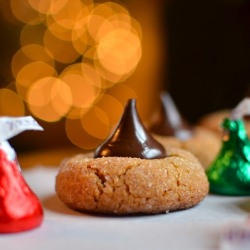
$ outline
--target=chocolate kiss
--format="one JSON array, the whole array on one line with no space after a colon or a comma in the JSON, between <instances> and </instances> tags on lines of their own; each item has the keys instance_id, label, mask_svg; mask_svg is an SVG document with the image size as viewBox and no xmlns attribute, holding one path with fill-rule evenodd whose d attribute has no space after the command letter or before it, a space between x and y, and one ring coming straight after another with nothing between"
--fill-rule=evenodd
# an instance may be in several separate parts
<instances>
[{"instance_id":1,"label":"chocolate kiss","mask_svg":"<svg viewBox=\"0 0 250 250\"><path fill-rule=\"evenodd\" d=\"M206 169L206 173L210 184L210 192L225 195L232 195L237 196L250 195L250 171L249 173L250 165L250 142L246 131L244 122L242 119L232 120L228 118L225 118L222 124L223 130L226 136L223 138L222 143L221 149L216 158L210 166Z\"/></svg>"},{"instance_id":2,"label":"chocolate kiss","mask_svg":"<svg viewBox=\"0 0 250 250\"><path fill-rule=\"evenodd\" d=\"M114 131L107 140L102 143L96 150L94 156L95 158L100 157L106 156L131 157L143 158L147 159L162 158L166 157L166 152L163 146L158 142L147 132L140 119L137 112L136 107L136 103L135 99L129 99L122 116L118 125Z\"/></svg>"},{"instance_id":3,"label":"chocolate kiss","mask_svg":"<svg viewBox=\"0 0 250 250\"><path fill-rule=\"evenodd\" d=\"M37 227L42 223L43 217L43 211L40 202L36 196L29 187L22 176L20 171L17 166L17 162L8 160L5 152L0 149L0 233L11 233L18 232L31 229Z\"/></svg>"},{"instance_id":4,"label":"chocolate kiss","mask_svg":"<svg viewBox=\"0 0 250 250\"><path fill-rule=\"evenodd\" d=\"M181 116L176 106L171 97L168 93L165 92L160 95L161 101L161 107L159 116L156 122L151 126L150 131L154 132L156 134L168 136L175 136L181 140L185 140L191 137L192 135L191 130L189 126L184 120Z\"/></svg>"}]
</instances>

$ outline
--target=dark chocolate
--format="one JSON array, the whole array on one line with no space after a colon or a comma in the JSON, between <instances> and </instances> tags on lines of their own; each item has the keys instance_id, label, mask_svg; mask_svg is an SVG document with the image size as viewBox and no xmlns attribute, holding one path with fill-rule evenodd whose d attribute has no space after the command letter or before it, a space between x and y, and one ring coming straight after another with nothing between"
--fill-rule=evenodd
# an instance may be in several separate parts
<instances>
[{"instance_id":1,"label":"dark chocolate","mask_svg":"<svg viewBox=\"0 0 250 250\"><path fill-rule=\"evenodd\" d=\"M153 137L146 129L143 125L141 120L137 112L135 99L129 99L119 123L114 131L96 150L94 154L94 158L103 157L113 156L124 157L133 157L145 159L150 159L165 158L167 155L164 147L157 141Z\"/></svg>"},{"instance_id":2,"label":"dark chocolate","mask_svg":"<svg viewBox=\"0 0 250 250\"><path fill-rule=\"evenodd\" d=\"M180 114L176 106L171 97L168 93L165 92L161 94L160 99L161 97L161 102L160 111L157 118L151 126L150 131L156 134L166 136L175 136L179 139L184 140L189 139L192 135L192 131L191 127L183 118Z\"/></svg>"}]
</instances>

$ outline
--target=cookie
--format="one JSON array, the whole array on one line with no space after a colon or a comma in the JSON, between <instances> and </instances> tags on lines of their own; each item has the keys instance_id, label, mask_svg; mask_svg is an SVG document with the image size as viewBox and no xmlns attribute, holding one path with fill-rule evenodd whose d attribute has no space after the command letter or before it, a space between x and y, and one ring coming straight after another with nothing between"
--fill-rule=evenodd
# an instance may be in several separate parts
<instances>
[{"instance_id":1,"label":"cookie","mask_svg":"<svg viewBox=\"0 0 250 250\"><path fill-rule=\"evenodd\" d=\"M229 110L218 110L218 111L207 114L202 117L199 121L199 126L208 129L212 131L221 139L222 137L222 123L224 119L229 117L231 111ZM249 116L245 116L247 117L244 117L245 126L248 136L250 136L250 121Z\"/></svg>"},{"instance_id":2,"label":"cookie","mask_svg":"<svg viewBox=\"0 0 250 250\"><path fill-rule=\"evenodd\" d=\"M172 146L184 149L189 151L195 155L200 161L204 168L207 168L212 162L215 158L220 148L221 143L219 137L215 135L212 131L201 127L202 126L191 126L181 115L174 102L169 94L165 92L163 92L160 97L161 103L160 107L155 114L149 127L150 130L158 141L166 147Z\"/></svg>"},{"instance_id":3,"label":"cookie","mask_svg":"<svg viewBox=\"0 0 250 250\"><path fill-rule=\"evenodd\" d=\"M221 138L222 132L221 124L224 119L224 118L229 117L230 113L230 111L228 110L218 110L218 111L207 114L202 117L198 122L199 126L200 126L209 130L213 132L220 138Z\"/></svg>"},{"instance_id":4,"label":"cookie","mask_svg":"<svg viewBox=\"0 0 250 250\"><path fill-rule=\"evenodd\" d=\"M138 115L135 105L135 100L129 100L120 121L118 125L111 135L93 152L93 156L85 155L78 155L62 163L56 179L56 191L61 201L71 208L79 211L106 214L116 214L121 215L142 213L145 214L151 214L160 213L182 209L189 208L197 204L205 197L208 192L208 181L204 170L195 156L186 151L173 148L166 148L151 135L143 125Z\"/></svg>"},{"instance_id":5,"label":"cookie","mask_svg":"<svg viewBox=\"0 0 250 250\"><path fill-rule=\"evenodd\" d=\"M219 137L217 136L212 132L206 129L196 126L194 129L193 136L187 140L182 142L182 148L187 150L194 154L200 161L203 166L205 169L210 166L210 164L214 161L216 157L219 152L221 145L221 141Z\"/></svg>"},{"instance_id":6,"label":"cookie","mask_svg":"<svg viewBox=\"0 0 250 250\"><path fill-rule=\"evenodd\" d=\"M151 214L166 212L189 208L194 206L204 199L208 192L208 182L204 170L197 159L190 153L184 150L173 148L169 148L167 157L160 159L145 159L126 157L108 157L94 158L83 155L78 155L62 163L58 174L56 178L56 191L61 201L71 208L79 211L110 214L119 214L119 215L140 213Z\"/></svg>"},{"instance_id":7,"label":"cookie","mask_svg":"<svg viewBox=\"0 0 250 250\"><path fill-rule=\"evenodd\" d=\"M204 168L206 169L213 161L216 157L220 149L221 143L221 141L219 137L213 132L205 128L199 127L201 126L197 126L193 128L192 136L185 140L178 139L177 137L173 136L168 136L154 135L157 140L163 145L167 148L169 146L181 148L186 150L190 152L196 156L199 160Z\"/></svg>"}]
</instances>

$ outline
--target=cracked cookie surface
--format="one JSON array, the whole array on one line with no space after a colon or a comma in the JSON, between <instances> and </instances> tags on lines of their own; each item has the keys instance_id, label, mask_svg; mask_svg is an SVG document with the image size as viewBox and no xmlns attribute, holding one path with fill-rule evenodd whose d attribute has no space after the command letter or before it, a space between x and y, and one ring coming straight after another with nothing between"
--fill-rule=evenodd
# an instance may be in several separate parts
<instances>
[{"instance_id":1,"label":"cracked cookie surface","mask_svg":"<svg viewBox=\"0 0 250 250\"><path fill-rule=\"evenodd\" d=\"M76 210L88 212L111 214L159 213L177 210L184 209L194 206L204 199L208 192L208 182L203 168L195 157L190 153L182 149L168 148L168 157L161 159L145 159L125 157L110 157L94 158L84 155L78 155L63 162L56 177L56 191L60 199L69 207Z\"/></svg>"}]
</instances>

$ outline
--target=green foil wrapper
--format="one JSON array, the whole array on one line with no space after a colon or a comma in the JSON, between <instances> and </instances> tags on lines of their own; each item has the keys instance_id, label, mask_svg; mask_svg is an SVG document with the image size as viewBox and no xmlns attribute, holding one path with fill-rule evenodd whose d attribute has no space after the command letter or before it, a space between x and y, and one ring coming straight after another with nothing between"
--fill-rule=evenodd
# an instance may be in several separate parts
<instances>
[{"instance_id":1,"label":"green foil wrapper","mask_svg":"<svg viewBox=\"0 0 250 250\"><path fill-rule=\"evenodd\" d=\"M210 192L223 195L233 195L237 196L242 195L250 195L250 143L245 128L243 119L233 120L227 118L223 121L222 125L224 132L221 149L215 160L208 168L206 172L210 183Z\"/></svg>"}]
</instances>

